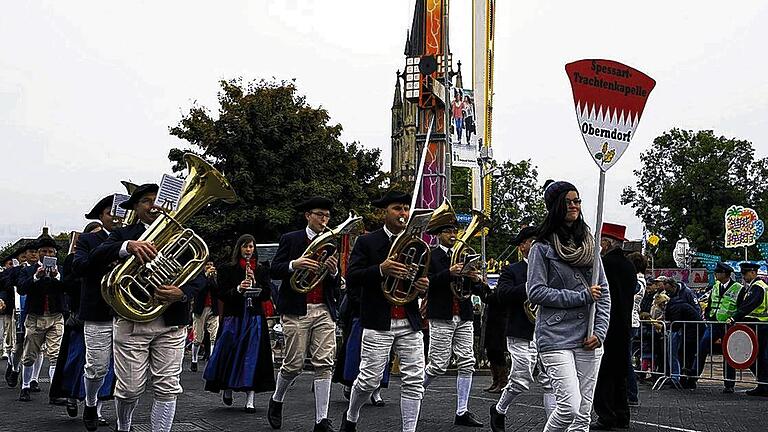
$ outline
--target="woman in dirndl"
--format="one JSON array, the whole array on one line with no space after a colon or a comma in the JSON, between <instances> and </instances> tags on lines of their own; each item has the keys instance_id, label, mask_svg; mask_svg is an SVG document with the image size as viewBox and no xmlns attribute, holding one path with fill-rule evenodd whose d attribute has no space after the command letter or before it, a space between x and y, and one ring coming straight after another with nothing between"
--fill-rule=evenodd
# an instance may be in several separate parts
<instances>
[{"instance_id":1,"label":"woman in dirndl","mask_svg":"<svg viewBox=\"0 0 768 432\"><path fill-rule=\"evenodd\" d=\"M259 263L253 235L245 234L238 239L230 262L218 269L218 284L223 307L219 332L214 349L203 375L206 382L205 390L213 392L223 391L222 399L225 405L233 405L233 391L246 393L245 412L255 413L254 399L256 392L272 392L275 387L272 354L267 323L262 306L262 302L269 301L271 293L268 262Z\"/></svg>"}]
</instances>

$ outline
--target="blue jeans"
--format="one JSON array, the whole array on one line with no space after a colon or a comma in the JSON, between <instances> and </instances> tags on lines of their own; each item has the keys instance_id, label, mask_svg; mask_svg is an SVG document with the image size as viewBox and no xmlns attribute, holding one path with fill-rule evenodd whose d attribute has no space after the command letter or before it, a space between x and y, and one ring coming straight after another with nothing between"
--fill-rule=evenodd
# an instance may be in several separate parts
<instances>
[{"instance_id":1,"label":"blue jeans","mask_svg":"<svg viewBox=\"0 0 768 432\"><path fill-rule=\"evenodd\" d=\"M669 368L672 380L679 383L681 370L679 356L680 347L682 339L682 329L675 331L670 331L670 335Z\"/></svg>"}]
</instances>

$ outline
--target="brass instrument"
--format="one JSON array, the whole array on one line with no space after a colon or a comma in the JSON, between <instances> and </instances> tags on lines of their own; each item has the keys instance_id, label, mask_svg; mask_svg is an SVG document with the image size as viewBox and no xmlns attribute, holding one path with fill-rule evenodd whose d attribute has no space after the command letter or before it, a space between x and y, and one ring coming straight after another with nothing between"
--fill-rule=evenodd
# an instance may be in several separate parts
<instances>
[{"instance_id":1,"label":"brass instrument","mask_svg":"<svg viewBox=\"0 0 768 432\"><path fill-rule=\"evenodd\" d=\"M122 222L125 227L134 223L136 219L136 215L135 211L127 209L124 217ZM138 185L128 181L121 181L127 192L129 196L132 195L138 186Z\"/></svg>"},{"instance_id":2,"label":"brass instrument","mask_svg":"<svg viewBox=\"0 0 768 432\"><path fill-rule=\"evenodd\" d=\"M246 280L251 282L248 288L243 291L246 301L246 308L253 308L253 298L258 296L261 292L261 288L255 287L255 280L253 270L250 263L250 257L246 259L245 275Z\"/></svg>"},{"instance_id":3,"label":"brass instrument","mask_svg":"<svg viewBox=\"0 0 768 432\"><path fill-rule=\"evenodd\" d=\"M198 156L187 152L184 157L189 173L185 181L177 209L169 212L159 209L159 215L138 240L154 242L158 250L157 256L150 262L142 264L133 255L116 267L102 279L102 295L107 303L123 318L137 322L148 322L161 315L170 304L157 302L154 296L155 289L162 285L181 286L198 275L203 268L208 258L208 249L204 240L190 229L182 225L207 204L217 199L230 203L236 201L236 195L229 183L222 174Z\"/></svg>"},{"instance_id":4,"label":"brass instrument","mask_svg":"<svg viewBox=\"0 0 768 432\"><path fill-rule=\"evenodd\" d=\"M431 256L430 246L421 238L435 211L427 209L418 209L412 212L406 227L397 237L390 248L388 257L408 267L408 275L402 279L387 275L382 283L382 288L384 296L392 305L402 306L414 300L419 294L414 285L415 281L427 275Z\"/></svg>"},{"instance_id":5,"label":"brass instrument","mask_svg":"<svg viewBox=\"0 0 768 432\"><path fill-rule=\"evenodd\" d=\"M486 216L483 212L476 210L472 210L472 218L469 225L458 237L451 256L450 267L460 263L465 264L461 272L464 275L472 271L478 270L478 265L482 264L480 259L481 257L468 243L476 234L485 227L486 220ZM460 300L470 298L472 294L472 290L473 282L467 277L463 276L458 278L451 278L450 287L455 297Z\"/></svg>"},{"instance_id":6,"label":"brass instrument","mask_svg":"<svg viewBox=\"0 0 768 432\"><path fill-rule=\"evenodd\" d=\"M327 259L335 255L338 249L338 238L351 232L362 229L362 217L358 216L355 212L350 212L349 217L342 223L334 229L324 228L323 232L317 235L309 245L302 256L310 258L318 262L320 269L316 272L306 269L296 269L291 276L290 280L290 284L293 289L299 293L305 294L309 292L322 282L328 274L328 268L324 265Z\"/></svg>"},{"instance_id":7,"label":"brass instrument","mask_svg":"<svg viewBox=\"0 0 768 432\"><path fill-rule=\"evenodd\" d=\"M523 305L526 316L531 323L535 323L536 317L538 310L538 305L533 304L528 300L526 298Z\"/></svg>"}]
</instances>

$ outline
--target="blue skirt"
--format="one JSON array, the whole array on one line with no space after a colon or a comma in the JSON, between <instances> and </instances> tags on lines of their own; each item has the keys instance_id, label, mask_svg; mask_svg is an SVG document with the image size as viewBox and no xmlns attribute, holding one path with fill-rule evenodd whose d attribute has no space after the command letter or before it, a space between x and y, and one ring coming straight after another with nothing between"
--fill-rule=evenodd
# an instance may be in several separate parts
<instances>
[{"instance_id":1,"label":"blue skirt","mask_svg":"<svg viewBox=\"0 0 768 432\"><path fill-rule=\"evenodd\" d=\"M275 390L272 355L267 324L263 316L246 310L243 317L229 316L223 317L221 325L214 348L203 375L206 382L205 387L207 391L218 392L222 390L267 392Z\"/></svg>"},{"instance_id":2,"label":"blue skirt","mask_svg":"<svg viewBox=\"0 0 768 432\"><path fill-rule=\"evenodd\" d=\"M64 398L85 400L84 374L85 356L86 351L82 326L65 326L53 380L50 389L50 398ZM107 400L112 398L115 384L114 368L111 362L103 384L98 395L99 400Z\"/></svg>"},{"instance_id":3,"label":"blue skirt","mask_svg":"<svg viewBox=\"0 0 768 432\"><path fill-rule=\"evenodd\" d=\"M361 358L362 338L363 328L359 318L354 318L346 344L343 368L343 382L347 385L351 385L357 377L359 373L359 369ZM387 389L390 377L391 359L384 371L380 384L381 388L382 387Z\"/></svg>"}]
</instances>

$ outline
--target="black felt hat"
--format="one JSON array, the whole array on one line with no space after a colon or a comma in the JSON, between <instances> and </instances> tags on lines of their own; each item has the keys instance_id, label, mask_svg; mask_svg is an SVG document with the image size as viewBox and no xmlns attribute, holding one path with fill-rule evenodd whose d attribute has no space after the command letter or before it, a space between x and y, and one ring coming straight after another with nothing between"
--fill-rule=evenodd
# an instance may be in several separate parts
<instances>
[{"instance_id":1,"label":"black felt hat","mask_svg":"<svg viewBox=\"0 0 768 432\"><path fill-rule=\"evenodd\" d=\"M131 210L140 200L143 196L149 193L158 193L159 187L157 184L149 183L137 187L135 191L131 195L129 199L119 204L119 208L120 207L127 210Z\"/></svg>"},{"instance_id":2,"label":"black felt hat","mask_svg":"<svg viewBox=\"0 0 768 432\"><path fill-rule=\"evenodd\" d=\"M760 267L760 264L755 263L744 262L740 263L739 262L740 269L742 273L748 271L758 271Z\"/></svg>"},{"instance_id":3,"label":"black felt hat","mask_svg":"<svg viewBox=\"0 0 768 432\"><path fill-rule=\"evenodd\" d=\"M412 197L408 194L398 191L394 190L390 190L380 198L376 200L371 201L372 205L378 208L385 208L391 204L395 203L406 204L410 205Z\"/></svg>"},{"instance_id":4,"label":"black felt hat","mask_svg":"<svg viewBox=\"0 0 768 432\"><path fill-rule=\"evenodd\" d=\"M714 270L715 273L729 273L729 274L733 272L733 268L730 266L722 262L718 262Z\"/></svg>"},{"instance_id":5,"label":"black felt hat","mask_svg":"<svg viewBox=\"0 0 768 432\"><path fill-rule=\"evenodd\" d=\"M45 236L38 238L34 246L38 249L45 247L51 247L58 250L59 247L54 239L48 236Z\"/></svg>"},{"instance_id":6,"label":"black felt hat","mask_svg":"<svg viewBox=\"0 0 768 432\"><path fill-rule=\"evenodd\" d=\"M512 241L512 245L517 246L521 244L530 238L535 237L538 231L538 228L534 226L528 226L521 229L520 231Z\"/></svg>"},{"instance_id":7,"label":"black felt hat","mask_svg":"<svg viewBox=\"0 0 768 432\"><path fill-rule=\"evenodd\" d=\"M320 196L315 196L306 200L299 204L294 207L297 211L302 212L308 212L314 209L319 209L332 210L333 206L333 201L327 198Z\"/></svg>"},{"instance_id":8,"label":"black felt hat","mask_svg":"<svg viewBox=\"0 0 768 432\"><path fill-rule=\"evenodd\" d=\"M33 240L30 240L18 248L17 252L17 256L24 252L28 250L36 250L37 248L37 241Z\"/></svg>"},{"instance_id":9,"label":"black felt hat","mask_svg":"<svg viewBox=\"0 0 768 432\"><path fill-rule=\"evenodd\" d=\"M97 220L103 211L104 208L111 208L113 201L114 195L110 195L103 198L93 207L89 213L85 214L85 218L89 220Z\"/></svg>"}]
</instances>

